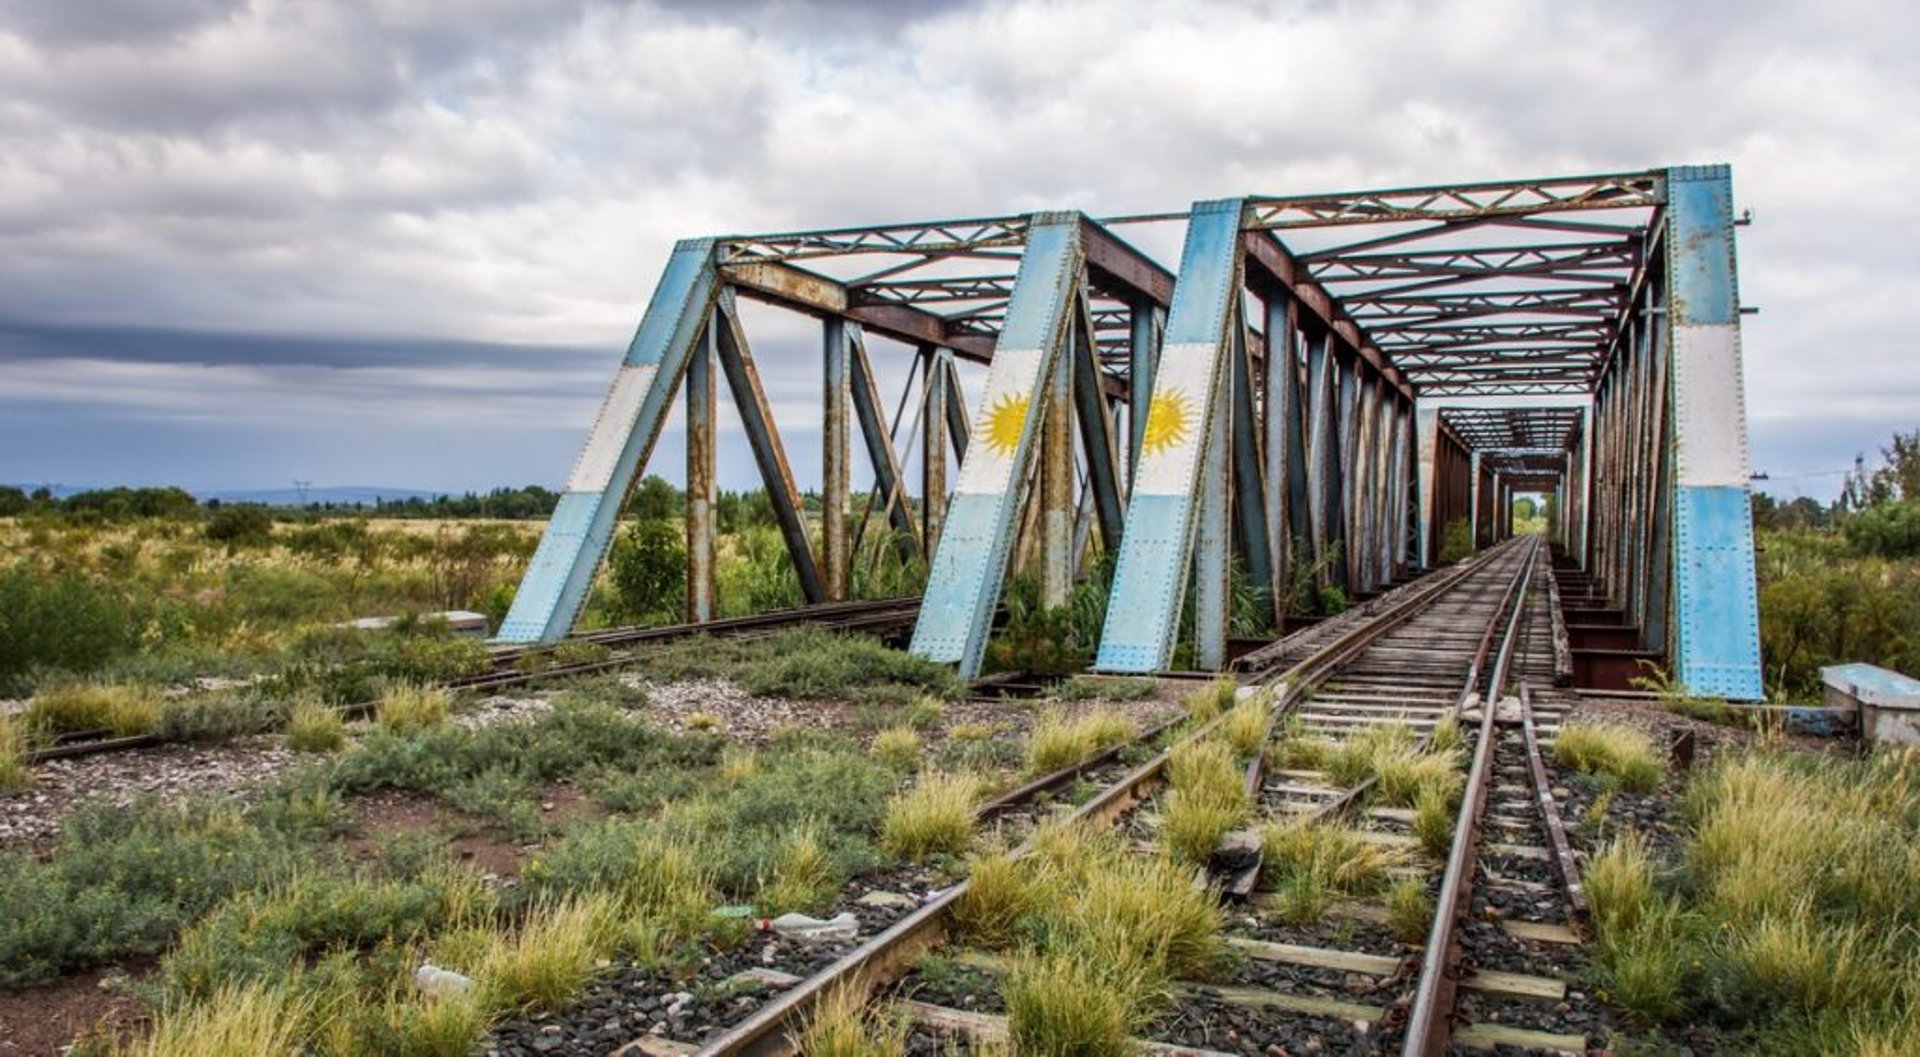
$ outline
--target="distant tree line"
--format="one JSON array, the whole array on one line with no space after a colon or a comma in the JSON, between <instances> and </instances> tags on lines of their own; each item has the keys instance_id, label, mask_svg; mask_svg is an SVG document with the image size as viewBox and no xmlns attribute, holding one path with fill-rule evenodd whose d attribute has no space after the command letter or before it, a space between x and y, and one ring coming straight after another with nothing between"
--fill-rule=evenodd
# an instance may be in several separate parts
<instances>
[{"instance_id":1,"label":"distant tree line","mask_svg":"<svg viewBox=\"0 0 1920 1057\"><path fill-rule=\"evenodd\" d=\"M1838 528L1850 546L1859 553L1890 558L1920 556L1920 429L1905 433L1895 432L1889 444L1881 447L1882 465L1869 471L1863 458L1857 460L1836 501L1824 505L1804 495L1784 504L1761 491L1753 495L1753 516L1756 527L1781 530Z\"/></svg>"}]
</instances>

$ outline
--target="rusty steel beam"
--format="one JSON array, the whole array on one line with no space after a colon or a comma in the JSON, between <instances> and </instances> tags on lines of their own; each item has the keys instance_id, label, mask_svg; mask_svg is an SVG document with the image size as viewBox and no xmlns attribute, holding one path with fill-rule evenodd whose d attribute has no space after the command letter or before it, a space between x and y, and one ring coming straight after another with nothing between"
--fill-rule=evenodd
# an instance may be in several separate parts
<instances>
[{"instance_id":1,"label":"rusty steel beam","mask_svg":"<svg viewBox=\"0 0 1920 1057\"><path fill-rule=\"evenodd\" d=\"M1339 336L1343 343L1384 377L1408 400L1414 399L1415 390L1392 360L1378 349L1362 327L1353 321L1335 297L1308 275L1304 266L1271 235L1263 232L1245 232L1243 244L1250 267L1247 273L1249 285L1266 297L1276 288L1292 297L1313 325Z\"/></svg>"},{"instance_id":2,"label":"rusty steel beam","mask_svg":"<svg viewBox=\"0 0 1920 1057\"><path fill-rule=\"evenodd\" d=\"M791 308L819 317L840 316L861 324L867 329L910 344L929 344L947 348L967 359L984 364L992 359L993 336L957 330L936 314L904 304L855 304L844 285L830 278L788 264L764 261L728 265L720 269L725 280L737 286L742 294L757 300Z\"/></svg>"}]
</instances>

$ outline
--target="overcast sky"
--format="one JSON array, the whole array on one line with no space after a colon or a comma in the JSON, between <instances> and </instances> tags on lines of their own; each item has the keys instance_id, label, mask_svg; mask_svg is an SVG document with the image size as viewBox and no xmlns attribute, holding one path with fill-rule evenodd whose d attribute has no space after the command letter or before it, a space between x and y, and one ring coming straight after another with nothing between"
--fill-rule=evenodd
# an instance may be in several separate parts
<instances>
[{"instance_id":1,"label":"overcast sky","mask_svg":"<svg viewBox=\"0 0 1920 1057\"><path fill-rule=\"evenodd\" d=\"M1179 208L1203 198L1732 162L1738 203L1757 219L1740 233L1746 360L1754 462L1779 491L1831 495L1851 457L1920 422L1920 377L1905 313L1920 295L1913 213L1901 204L1920 172L1920 4L1844 2L1042 3L810 2L603 3L592 0L0 0L0 481L284 488L291 482L458 489L561 481L676 237L1065 207L1102 214ZM789 434L816 420L812 348L798 332L769 323L757 345ZM797 434L788 439L806 480L816 446ZM734 460L722 484L750 484L751 463Z\"/></svg>"}]
</instances>

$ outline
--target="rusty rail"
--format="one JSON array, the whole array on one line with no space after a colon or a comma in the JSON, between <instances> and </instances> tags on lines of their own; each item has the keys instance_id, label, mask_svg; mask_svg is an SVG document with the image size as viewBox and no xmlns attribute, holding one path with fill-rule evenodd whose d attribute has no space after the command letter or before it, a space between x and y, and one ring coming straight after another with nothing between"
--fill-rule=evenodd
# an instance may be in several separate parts
<instances>
[{"instance_id":1,"label":"rusty rail","mask_svg":"<svg viewBox=\"0 0 1920 1057\"><path fill-rule=\"evenodd\" d=\"M1554 858L1562 878L1571 918L1577 922L1586 920L1588 909L1577 862L1573 854L1556 800L1553 795L1540 750L1532 707L1530 686L1523 684L1520 689L1520 712L1535 800L1548 833Z\"/></svg>"},{"instance_id":2,"label":"rusty rail","mask_svg":"<svg viewBox=\"0 0 1920 1057\"><path fill-rule=\"evenodd\" d=\"M869 995L903 975L917 956L944 939L948 913L969 884L961 880L911 914L789 990L698 1050L699 1057L784 1057L794 1052L793 1037L821 1002L841 988L855 988ZM1324 681L1373 642L1484 567L1478 562L1397 601L1393 609L1347 632L1265 685L1274 694L1270 725L1298 702L1305 690ZM1150 797L1162 782L1166 767L1176 746L1209 736L1226 720L1223 711L1064 817L1063 825L1108 825L1125 811ZM1497 611L1475 657L1476 674L1484 660L1499 619ZM1018 858L1030 851L1031 839L1011 853ZM1512 582L1502 600L1502 609L1514 592ZM1470 696L1474 678L1470 676L1462 697ZM1350 792L1347 803L1365 789Z\"/></svg>"},{"instance_id":3,"label":"rusty rail","mask_svg":"<svg viewBox=\"0 0 1920 1057\"><path fill-rule=\"evenodd\" d=\"M1470 903L1479 846L1479 828L1488 790L1495 736L1495 719L1524 610L1525 592L1537 563L1540 549L1537 540L1517 578L1510 584L1499 613L1507 612L1505 636L1488 678L1488 693L1481 707L1481 722L1466 788L1436 906L1405 1031L1403 1057L1426 1057L1447 1052L1460 957L1456 925ZM1491 643L1491 629L1501 621L1497 614L1476 660L1484 662Z\"/></svg>"}]
</instances>

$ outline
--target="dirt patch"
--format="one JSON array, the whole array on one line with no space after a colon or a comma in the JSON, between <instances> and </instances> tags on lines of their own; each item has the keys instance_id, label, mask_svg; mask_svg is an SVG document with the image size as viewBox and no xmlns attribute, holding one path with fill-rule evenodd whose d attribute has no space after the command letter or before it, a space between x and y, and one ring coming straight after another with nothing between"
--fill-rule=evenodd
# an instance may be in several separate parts
<instances>
[{"instance_id":1,"label":"dirt patch","mask_svg":"<svg viewBox=\"0 0 1920 1057\"><path fill-rule=\"evenodd\" d=\"M110 1033L124 1035L138 1015L138 1001L124 989L125 976L118 969L102 969L70 976L46 985L0 992L0 1057L50 1057L59 1053L83 1033Z\"/></svg>"},{"instance_id":2,"label":"dirt patch","mask_svg":"<svg viewBox=\"0 0 1920 1057\"><path fill-rule=\"evenodd\" d=\"M379 839L421 834L436 834L444 837L455 860L473 867L484 875L501 881L517 878L528 849L489 832L483 823L425 794L389 790L357 799L350 804L356 820L356 834L344 842L350 857L359 861L375 857Z\"/></svg>"}]
</instances>

